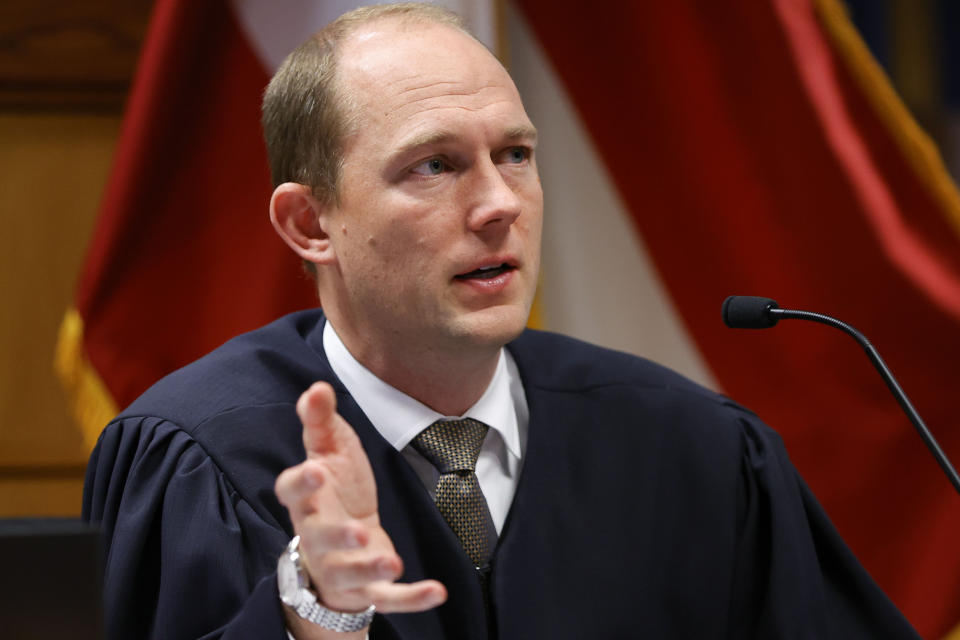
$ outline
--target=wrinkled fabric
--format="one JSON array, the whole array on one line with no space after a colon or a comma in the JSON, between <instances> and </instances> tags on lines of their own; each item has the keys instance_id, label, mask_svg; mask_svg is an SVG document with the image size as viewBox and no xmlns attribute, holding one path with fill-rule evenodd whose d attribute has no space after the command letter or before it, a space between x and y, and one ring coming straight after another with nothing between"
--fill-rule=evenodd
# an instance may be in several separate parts
<instances>
[{"instance_id":1,"label":"wrinkled fabric","mask_svg":"<svg viewBox=\"0 0 960 640\"><path fill-rule=\"evenodd\" d=\"M286 638L275 574L276 560L292 535L289 518L272 491L277 474L305 457L295 400L314 380L328 380L337 392L339 411L356 430L375 470L382 522L405 563L404 581L436 578L448 586L449 602L434 610L415 614L376 616L370 634L372 640L571 638L916 638L914 631L856 562L791 464L779 437L747 410L648 361L551 334L529 331L508 346L518 365L530 409L528 445L515 497L490 564L491 615L485 608L474 567L403 456L381 438L334 375L322 350L322 313L313 311L294 314L235 340L158 383L107 426L90 461L84 495L84 518L101 524L108 540L105 571L106 618L109 638Z\"/></svg>"}]
</instances>

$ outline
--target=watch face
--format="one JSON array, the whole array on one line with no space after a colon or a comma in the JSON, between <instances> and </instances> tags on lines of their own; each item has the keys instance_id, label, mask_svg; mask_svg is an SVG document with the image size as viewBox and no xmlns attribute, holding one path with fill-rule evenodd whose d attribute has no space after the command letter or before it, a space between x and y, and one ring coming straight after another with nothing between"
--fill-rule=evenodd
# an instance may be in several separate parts
<instances>
[{"instance_id":1,"label":"watch face","mask_svg":"<svg viewBox=\"0 0 960 640\"><path fill-rule=\"evenodd\" d=\"M281 557L278 563L278 587L280 598L286 604L290 606L295 606L298 604L299 586L299 581L296 568L290 554L285 552Z\"/></svg>"}]
</instances>

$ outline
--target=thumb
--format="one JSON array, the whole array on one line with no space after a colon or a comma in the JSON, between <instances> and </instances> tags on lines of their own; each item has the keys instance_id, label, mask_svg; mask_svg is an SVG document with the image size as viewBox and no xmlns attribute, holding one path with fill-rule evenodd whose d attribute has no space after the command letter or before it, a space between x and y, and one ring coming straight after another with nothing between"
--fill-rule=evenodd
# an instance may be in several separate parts
<instances>
[{"instance_id":1,"label":"thumb","mask_svg":"<svg viewBox=\"0 0 960 640\"><path fill-rule=\"evenodd\" d=\"M295 408L303 426L303 439L307 457L338 452L344 437L353 436L352 430L336 412L336 396L331 386L325 382L316 382L301 395ZM343 434L344 429L350 434Z\"/></svg>"}]
</instances>

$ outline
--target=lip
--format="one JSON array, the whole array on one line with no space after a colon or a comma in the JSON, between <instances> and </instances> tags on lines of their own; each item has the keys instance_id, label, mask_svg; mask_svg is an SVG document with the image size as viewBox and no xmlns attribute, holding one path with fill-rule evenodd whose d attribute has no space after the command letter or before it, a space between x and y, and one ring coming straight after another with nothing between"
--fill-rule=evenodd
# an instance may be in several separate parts
<instances>
[{"instance_id":1,"label":"lip","mask_svg":"<svg viewBox=\"0 0 960 640\"><path fill-rule=\"evenodd\" d=\"M512 267L490 278L466 278L454 277L454 283L460 287L464 287L475 294L479 294L485 296L502 294L509 286L517 272L516 267Z\"/></svg>"},{"instance_id":2,"label":"lip","mask_svg":"<svg viewBox=\"0 0 960 640\"><path fill-rule=\"evenodd\" d=\"M478 270L488 268L495 268L504 265L510 268L505 272L508 273L518 270L521 266L519 259L515 256L510 254L505 254L486 257L467 264L463 267L458 269L453 278L460 281L469 281L473 279L464 280L464 276Z\"/></svg>"},{"instance_id":3,"label":"lip","mask_svg":"<svg viewBox=\"0 0 960 640\"><path fill-rule=\"evenodd\" d=\"M498 255L484 258L473 262L461 270L452 278L454 283L475 295L487 296L501 294L508 288L520 268L520 262L514 255ZM480 269L500 267L504 265L509 267L491 278L471 277L463 277Z\"/></svg>"}]
</instances>

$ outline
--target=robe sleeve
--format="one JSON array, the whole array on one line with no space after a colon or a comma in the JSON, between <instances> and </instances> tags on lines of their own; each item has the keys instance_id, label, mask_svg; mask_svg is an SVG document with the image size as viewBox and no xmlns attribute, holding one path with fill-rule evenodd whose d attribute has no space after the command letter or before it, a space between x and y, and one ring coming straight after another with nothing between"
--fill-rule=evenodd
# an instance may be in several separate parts
<instances>
[{"instance_id":1,"label":"robe sleeve","mask_svg":"<svg viewBox=\"0 0 960 640\"><path fill-rule=\"evenodd\" d=\"M873 581L848 548L811 492L790 462L780 437L766 426L744 418L742 425L744 444L742 468L741 523L742 531L738 544L732 604L732 638L891 639L916 639L920 637L895 606Z\"/></svg>"},{"instance_id":2,"label":"robe sleeve","mask_svg":"<svg viewBox=\"0 0 960 640\"><path fill-rule=\"evenodd\" d=\"M100 525L105 537L104 599L108 638L162 638L166 640L212 638L286 640L283 613L277 594L275 571L276 560L290 535L263 515L237 489L204 448L177 424L155 417L128 417L115 420L103 433L89 463L84 491L83 518Z\"/></svg>"}]
</instances>

